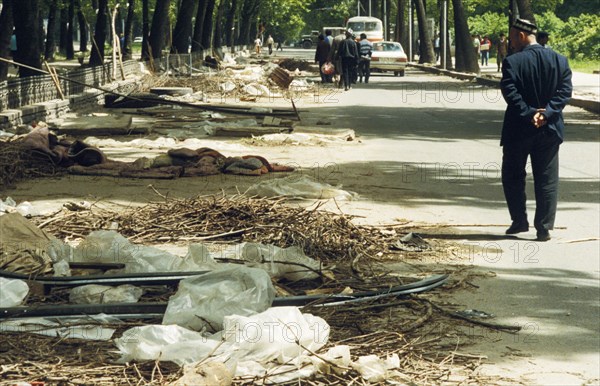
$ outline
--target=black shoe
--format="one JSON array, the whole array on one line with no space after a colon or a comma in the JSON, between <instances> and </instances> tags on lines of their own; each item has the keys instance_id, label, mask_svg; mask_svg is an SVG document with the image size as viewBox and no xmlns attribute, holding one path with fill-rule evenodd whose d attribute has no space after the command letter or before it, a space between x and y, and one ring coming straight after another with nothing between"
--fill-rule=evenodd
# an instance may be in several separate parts
<instances>
[{"instance_id":1,"label":"black shoe","mask_svg":"<svg viewBox=\"0 0 600 386\"><path fill-rule=\"evenodd\" d=\"M541 231L537 231L537 236L536 240L539 241L543 242L548 241L552 238L551 237L549 233L549 231L545 230Z\"/></svg>"},{"instance_id":2,"label":"black shoe","mask_svg":"<svg viewBox=\"0 0 600 386\"><path fill-rule=\"evenodd\" d=\"M526 232L529 230L529 226L528 222L513 222L511 226L505 232L507 235L520 233L522 232Z\"/></svg>"}]
</instances>

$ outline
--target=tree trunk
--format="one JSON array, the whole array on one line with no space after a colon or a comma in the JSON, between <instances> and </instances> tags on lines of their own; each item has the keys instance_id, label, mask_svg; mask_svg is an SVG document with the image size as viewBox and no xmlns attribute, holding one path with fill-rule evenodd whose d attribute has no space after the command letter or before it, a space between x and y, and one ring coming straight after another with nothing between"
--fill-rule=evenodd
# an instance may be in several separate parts
<instances>
[{"instance_id":1,"label":"tree trunk","mask_svg":"<svg viewBox=\"0 0 600 386\"><path fill-rule=\"evenodd\" d=\"M432 40L429 29L427 25L427 17L425 9L423 0L414 0L415 7L417 12L418 25L419 31L419 37L420 41L419 46L419 63L435 63L435 56L433 47Z\"/></svg>"},{"instance_id":2,"label":"tree trunk","mask_svg":"<svg viewBox=\"0 0 600 386\"><path fill-rule=\"evenodd\" d=\"M148 38L150 33L149 10L149 0L142 0L142 31L143 37L141 54L141 58L144 62L150 59L150 55L149 44Z\"/></svg>"},{"instance_id":3,"label":"tree trunk","mask_svg":"<svg viewBox=\"0 0 600 386\"><path fill-rule=\"evenodd\" d=\"M519 12L519 17L523 19L526 19L530 21L535 24L535 18L531 4L531 0L516 0Z\"/></svg>"},{"instance_id":4,"label":"tree trunk","mask_svg":"<svg viewBox=\"0 0 600 386\"><path fill-rule=\"evenodd\" d=\"M106 39L107 29L107 12L108 0L99 0L93 40L92 45L92 49L89 64L92 66L103 65L104 61L104 47Z\"/></svg>"},{"instance_id":5,"label":"tree trunk","mask_svg":"<svg viewBox=\"0 0 600 386\"><path fill-rule=\"evenodd\" d=\"M454 11L455 37L456 52L455 55L455 67L457 71L477 73L480 73L477 54L474 49L463 7L462 0L452 0Z\"/></svg>"},{"instance_id":6,"label":"tree trunk","mask_svg":"<svg viewBox=\"0 0 600 386\"><path fill-rule=\"evenodd\" d=\"M61 55L66 55L67 48L68 20L68 0L62 0L60 3L60 15L59 34L59 51Z\"/></svg>"},{"instance_id":7,"label":"tree trunk","mask_svg":"<svg viewBox=\"0 0 600 386\"><path fill-rule=\"evenodd\" d=\"M167 37L164 32L168 29L169 17L169 12L170 0L157 0L155 10L153 17L149 39L149 43L151 54L153 58L161 58L162 50L166 47Z\"/></svg>"},{"instance_id":8,"label":"tree trunk","mask_svg":"<svg viewBox=\"0 0 600 386\"><path fill-rule=\"evenodd\" d=\"M126 19L125 23L124 40L124 44L122 48L121 46L122 51L123 59L128 60L132 58L132 51L131 46L133 39L133 25L135 13L135 0L128 0L128 6Z\"/></svg>"},{"instance_id":9,"label":"tree trunk","mask_svg":"<svg viewBox=\"0 0 600 386\"><path fill-rule=\"evenodd\" d=\"M75 0L69 0L68 10L67 15L68 18L67 22L66 49L66 59L71 60L75 58L74 51L74 45L73 41L74 37L74 31L73 24L74 20L75 4L74 5Z\"/></svg>"},{"instance_id":10,"label":"tree trunk","mask_svg":"<svg viewBox=\"0 0 600 386\"><path fill-rule=\"evenodd\" d=\"M255 36L253 36L256 32L256 30L253 31L252 25L257 21L254 20L258 12L260 4L260 0L244 0L244 2L241 13L240 17L241 23L240 30L238 38L238 45L248 45L254 40Z\"/></svg>"},{"instance_id":11,"label":"tree trunk","mask_svg":"<svg viewBox=\"0 0 600 386\"><path fill-rule=\"evenodd\" d=\"M80 46L79 50L82 52L87 52L88 50L87 46L88 40L88 28L85 17L82 10L81 1L77 0L76 2L77 10L77 15L80 34Z\"/></svg>"},{"instance_id":12,"label":"tree trunk","mask_svg":"<svg viewBox=\"0 0 600 386\"><path fill-rule=\"evenodd\" d=\"M203 28L206 13L209 0L199 0L194 27L192 42L192 52L198 52L203 50L202 42Z\"/></svg>"},{"instance_id":13,"label":"tree trunk","mask_svg":"<svg viewBox=\"0 0 600 386\"><path fill-rule=\"evenodd\" d=\"M176 53L188 53L190 40L192 32L192 20L198 0L182 0L178 13L176 22L173 33L173 42L171 50Z\"/></svg>"},{"instance_id":14,"label":"tree trunk","mask_svg":"<svg viewBox=\"0 0 600 386\"><path fill-rule=\"evenodd\" d=\"M48 16L48 20L46 36L45 49L44 57L46 61L50 62L54 61L54 55L56 47L55 34L56 36L56 19L58 3L58 0L52 0L49 6Z\"/></svg>"},{"instance_id":15,"label":"tree trunk","mask_svg":"<svg viewBox=\"0 0 600 386\"><path fill-rule=\"evenodd\" d=\"M440 64L442 68L448 69L452 69L451 45L448 25L448 21L446 18L446 31L441 30L444 24L443 20L449 14L444 15L444 9L443 4L444 0L438 0L438 6L440 15L439 24L440 30L439 34L440 44ZM443 61L444 59L444 51L445 53L445 67ZM449 4L447 4L446 11L448 11ZM445 32L445 41L443 38Z\"/></svg>"},{"instance_id":16,"label":"tree trunk","mask_svg":"<svg viewBox=\"0 0 600 386\"><path fill-rule=\"evenodd\" d=\"M13 33L13 9L12 4L14 0L4 0L2 10L0 13L0 57L8 59L16 60L16 58L11 58L10 51L10 40ZM0 81L3 81L7 79L9 64L0 60Z\"/></svg>"},{"instance_id":17,"label":"tree trunk","mask_svg":"<svg viewBox=\"0 0 600 386\"><path fill-rule=\"evenodd\" d=\"M397 5L398 11L396 21L396 29L395 33L396 41L400 42L406 52L408 48L409 40L408 34L407 11L408 0L398 0Z\"/></svg>"},{"instance_id":18,"label":"tree trunk","mask_svg":"<svg viewBox=\"0 0 600 386\"><path fill-rule=\"evenodd\" d=\"M40 17L38 0L13 0L13 17L16 35L18 55L18 61L33 68L41 69L41 31L39 27L39 23ZM21 67L19 70L20 77L27 77L41 74L37 71Z\"/></svg>"},{"instance_id":19,"label":"tree trunk","mask_svg":"<svg viewBox=\"0 0 600 386\"><path fill-rule=\"evenodd\" d=\"M237 0L231 0L230 7L227 14L225 25L226 45L231 48L235 43L235 34L234 25L235 17L237 10ZM226 0L221 0L224 2Z\"/></svg>"},{"instance_id":20,"label":"tree trunk","mask_svg":"<svg viewBox=\"0 0 600 386\"><path fill-rule=\"evenodd\" d=\"M221 0L217 11L215 22L215 26L213 40L212 47L217 48L222 47L223 43L223 28L225 8L226 0Z\"/></svg>"},{"instance_id":21,"label":"tree trunk","mask_svg":"<svg viewBox=\"0 0 600 386\"><path fill-rule=\"evenodd\" d=\"M208 0L207 10L206 10L204 23L203 24L203 28L201 44L206 49L211 47L212 34L213 30L213 25L214 11L216 3L216 0Z\"/></svg>"}]
</instances>

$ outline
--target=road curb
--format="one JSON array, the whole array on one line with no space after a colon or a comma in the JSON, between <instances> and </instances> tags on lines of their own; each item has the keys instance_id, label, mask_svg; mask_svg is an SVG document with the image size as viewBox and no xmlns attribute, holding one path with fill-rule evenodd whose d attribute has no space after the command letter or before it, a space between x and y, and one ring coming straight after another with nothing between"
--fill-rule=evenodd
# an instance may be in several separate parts
<instances>
[{"instance_id":1,"label":"road curb","mask_svg":"<svg viewBox=\"0 0 600 386\"><path fill-rule=\"evenodd\" d=\"M488 76L483 76L472 73L465 73L442 69L428 65L409 63L408 65L425 72L452 77L457 79L471 81L486 86L499 88L500 80L494 77ZM574 106L579 107L597 114L600 114L600 100L582 96L575 95L570 98L569 104Z\"/></svg>"}]
</instances>

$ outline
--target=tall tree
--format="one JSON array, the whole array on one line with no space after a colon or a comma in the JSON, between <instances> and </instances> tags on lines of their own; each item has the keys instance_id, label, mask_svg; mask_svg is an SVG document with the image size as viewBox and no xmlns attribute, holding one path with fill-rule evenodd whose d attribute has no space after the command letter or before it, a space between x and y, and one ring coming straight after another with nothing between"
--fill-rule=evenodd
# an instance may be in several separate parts
<instances>
[{"instance_id":1,"label":"tall tree","mask_svg":"<svg viewBox=\"0 0 600 386\"><path fill-rule=\"evenodd\" d=\"M66 60L70 60L74 59L74 25L73 27L75 8L75 0L69 0L67 16L68 17L67 24L66 49Z\"/></svg>"},{"instance_id":2,"label":"tall tree","mask_svg":"<svg viewBox=\"0 0 600 386\"><path fill-rule=\"evenodd\" d=\"M56 35L56 19L58 4L58 0L52 0L49 5L48 14L48 19L46 36L45 49L44 57L46 61L51 62L54 60L54 55L56 47L56 43L55 39Z\"/></svg>"},{"instance_id":3,"label":"tall tree","mask_svg":"<svg viewBox=\"0 0 600 386\"><path fill-rule=\"evenodd\" d=\"M87 52L88 50L87 46L88 42L88 26L82 9L81 0L76 0L77 15L78 23L80 34L80 46L79 50L82 52Z\"/></svg>"},{"instance_id":4,"label":"tall tree","mask_svg":"<svg viewBox=\"0 0 600 386\"><path fill-rule=\"evenodd\" d=\"M397 13L396 22L395 37L396 41L400 42L404 49L408 49L408 45L409 41L408 34L407 11L408 0L397 0Z\"/></svg>"},{"instance_id":5,"label":"tall tree","mask_svg":"<svg viewBox=\"0 0 600 386\"><path fill-rule=\"evenodd\" d=\"M228 10L226 18L225 27L225 34L226 38L225 41L227 46L232 47L235 43L235 33L234 27L235 17L237 10L237 0L231 0L230 4L230 8ZM221 1L225 2L224 0Z\"/></svg>"},{"instance_id":6,"label":"tall tree","mask_svg":"<svg viewBox=\"0 0 600 386\"><path fill-rule=\"evenodd\" d=\"M12 4L14 0L4 0L2 9L0 13L0 57L7 59L10 59L10 41L13 31L13 9ZM0 81L6 80L8 75L8 63L0 61ZM16 57L11 59L16 60Z\"/></svg>"},{"instance_id":7,"label":"tall tree","mask_svg":"<svg viewBox=\"0 0 600 386\"><path fill-rule=\"evenodd\" d=\"M168 30L169 22L169 14L170 0L157 0L151 26L150 35L148 39L152 58L160 58L162 54L162 50L165 48L167 41L167 37L164 31Z\"/></svg>"},{"instance_id":8,"label":"tall tree","mask_svg":"<svg viewBox=\"0 0 600 386\"><path fill-rule=\"evenodd\" d=\"M59 51L62 55L66 55L67 47L68 25L68 7L69 9L68 0L61 0L59 9L60 11L59 36Z\"/></svg>"},{"instance_id":9,"label":"tall tree","mask_svg":"<svg viewBox=\"0 0 600 386\"><path fill-rule=\"evenodd\" d=\"M92 49L89 64L93 66L102 65L104 62L104 46L106 41L108 17L107 16L107 12L108 0L99 0L98 5L94 34L92 45Z\"/></svg>"},{"instance_id":10,"label":"tall tree","mask_svg":"<svg viewBox=\"0 0 600 386\"><path fill-rule=\"evenodd\" d=\"M37 0L13 0L13 19L15 28L18 54L18 60L24 64L34 68L41 69L41 39L39 1ZM38 71L21 67L19 71L20 77L26 77L40 75Z\"/></svg>"},{"instance_id":11,"label":"tall tree","mask_svg":"<svg viewBox=\"0 0 600 386\"><path fill-rule=\"evenodd\" d=\"M521 18L530 20L531 22L535 23L535 18L532 6L530 0L516 0L518 7L519 13L519 17Z\"/></svg>"},{"instance_id":12,"label":"tall tree","mask_svg":"<svg viewBox=\"0 0 600 386\"><path fill-rule=\"evenodd\" d=\"M149 40L148 40L150 32L149 9L149 0L142 0L142 32L143 38L142 42L141 59L144 61L150 60Z\"/></svg>"},{"instance_id":13,"label":"tall tree","mask_svg":"<svg viewBox=\"0 0 600 386\"><path fill-rule=\"evenodd\" d=\"M428 27L427 18L426 12L424 4L424 0L414 0L414 3L417 15L419 32L419 37L420 41L419 46L419 63L435 63L435 56L432 42L432 38Z\"/></svg>"},{"instance_id":14,"label":"tall tree","mask_svg":"<svg viewBox=\"0 0 600 386\"><path fill-rule=\"evenodd\" d=\"M203 30L201 44L206 49L211 47L211 43L213 28L214 8L215 10L216 0L209 0L207 5L207 9L205 15L205 19L203 25Z\"/></svg>"},{"instance_id":15,"label":"tall tree","mask_svg":"<svg viewBox=\"0 0 600 386\"><path fill-rule=\"evenodd\" d=\"M220 48L223 44L224 39L223 38L223 31L224 17L226 1L224 0L220 0L220 1L215 20L215 26L213 38L212 47L216 48Z\"/></svg>"},{"instance_id":16,"label":"tall tree","mask_svg":"<svg viewBox=\"0 0 600 386\"><path fill-rule=\"evenodd\" d=\"M455 67L457 71L477 73L480 73L477 54L474 49L468 26L467 20L465 16L463 4L462 0L452 0L454 12L455 40L456 49L455 58Z\"/></svg>"},{"instance_id":17,"label":"tall tree","mask_svg":"<svg viewBox=\"0 0 600 386\"><path fill-rule=\"evenodd\" d=\"M122 54L124 59L131 59L132 55L132 51L131 46L133 38L133 27L135 12L135 0L128 0L127 14L125 23L124 40L124 45L122 48Z\"/></svg>"},{"instance_id":18,"label":"tall tree","mask_svg":"<svg viewBox=\"0 0 600 386\"><path fill-rule=\"evenodd\" d=\"M241 24L239 33L238 38L238 45L245 45L249 44L253 41L255 36L252 36L256 33L257 29L252 27L257 23L256 17L260 6L260 0L244 0L243 6L241 12L240 18Z\"/></svg>"},{"instance_id":19,"label":"tall tree","mask_svg":"<svg viewBox=\"0 0 600 386\"><path fill-rule=\"evenodd\" d=\"M173 42L171 50L177 53L188 53L191 34L192 34L192 20L198 0L182 0L177 16L175 27L173 33Z\"/></svg>"},{"instance_id":20,"label":"tall tree","mask_svg":"<svg viewBox=\"0 0 600 386\"><path fill-rule=\"evenodd\" d=\"M203 50L204 48L202 45L202 37L204 30L203 26L208 5L209 0L200 0L198 4L192 40L192 52L197 52Z\"/></svg>"}]
</instances>

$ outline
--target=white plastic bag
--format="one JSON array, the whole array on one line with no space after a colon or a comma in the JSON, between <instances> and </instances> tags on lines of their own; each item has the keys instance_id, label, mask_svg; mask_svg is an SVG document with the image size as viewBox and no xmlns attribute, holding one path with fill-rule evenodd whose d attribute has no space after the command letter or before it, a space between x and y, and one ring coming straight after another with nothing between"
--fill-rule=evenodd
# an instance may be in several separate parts
<instances>
[{"instance_id":1,"label":"white plastic bag","mask_svg":"<svg viewBox=\"0 0 600 386\"><path fill-rule=\"evenodd\" d=\"M223 318L228 315L252 315L263 311L270 307L275 296L275 292L269 276L264 270L242 266L231 266L181 280L177 293L170 298L162 321L163 325L174 324L198 331L205 330L214 332L222 329Z\"/></svg>"},{"instance_id":2,"label":"white plastic bag","mask_svg":"<svg viewBox=\"0 0 600 386\"><path fill-rule=\"evenodd\" d=\"M311 280L319 277L319 273L321 266L320 262L306 256L301 248L296 246L285 248L280 248L276 246L257 243L241 243L225 250L223 258L244 260L248 266L261 268L265 270L275 279L284 278L291 281L304 280Z\"/></svg>"},{"instance_id":3,"label":"white plastic bag","mask_svg":"<svg viewBox=\"0 0 600 386\"><path fill-rule=\"evenodd\" d=\"M288 197L314 199L327 199L334 198L338 200L352 200L355 194L341 189L328 184L316 181L305 175L299 177L295 174L288 177L271 179L260 182L250 187L247 193L251 195L256 195L266 197L286 196Z\"/></svg>"},{"instance_id":4,"label":"white plastic bag","mask_svg":"<svg viewBox=\"0 0 600 386\"><path fill-rule=\"evenodd\" d=\"M387 379L390 371L391 370L399 367L400 363L398 355L394 353L385 360L380 358L376 355L360 356L356 362L352 362L351 366L360 373L363 378L370 382L374 383L383 381Z\"/></svg>"},{"instance_id":5,"label":"white plastic bag","mask_svg":"<svg viewBox=\"0 0 600 386\"><path fill-rule=\"evenodd\" d=\"M216 263L212 260L205 246L198 244L191 245L187 256L183 258L157 248L130 243L125 237L114 231L101 230L90 233L86 239L76 247L74 261L126 263L125 272L166 272L189 271L206 271L214 268Z\"/></svg>"},{"instance_id":6,"label":"white plastic bag","mask_svg":"<svg viewBox=\"0 0 600 386\"><path fill-rule=\"evenodd\" d=\"M29 288L26 282L21 280L15 279L11 279L0 277L0 307L3 308L14 307L19 306L28 294Z\"/></svg>"},{"instance_id":7,"label":"white plastic bag","mask_svg":"<svg viewBox=\"0 0 600 386\"><path fill-rule=\"evenodd\" d=\"M123 303L136 303L143 294L143 289L128 284L115 287L91 284L73 288L69 295L69 302L77 304L100 304Z\"/></svg>"}]
</instances>

